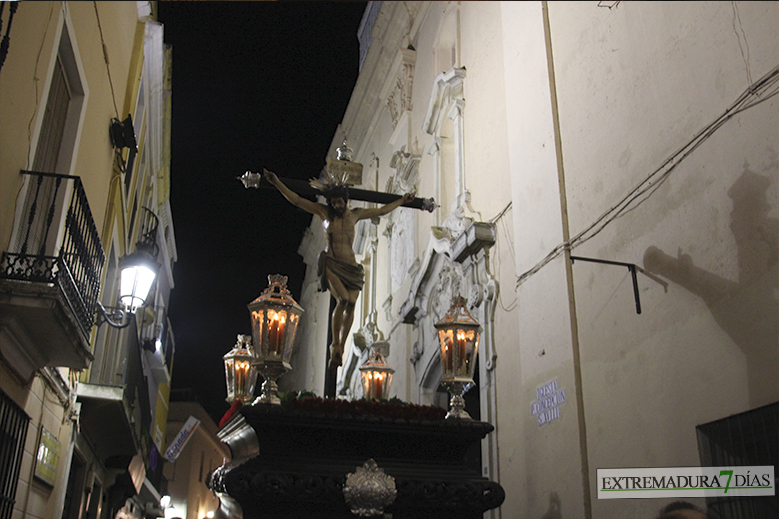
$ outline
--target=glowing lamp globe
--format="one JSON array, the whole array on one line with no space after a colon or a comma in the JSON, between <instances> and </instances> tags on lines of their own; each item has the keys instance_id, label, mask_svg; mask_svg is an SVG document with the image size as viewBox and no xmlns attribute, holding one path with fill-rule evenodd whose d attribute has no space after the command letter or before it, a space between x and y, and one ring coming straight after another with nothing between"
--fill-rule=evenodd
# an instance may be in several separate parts
<instances>
[{"instance_id":1,"label":"glowing lamp globe","mask_svg":"<svg viewBox=\"0 0 779 519\"><path fill-rule=\"evenodd\" d=\"M129 312L134 313L138 307L143 305L148 295L157 274L158 266L153 256L144 250L138 250L131 254L121 258L119 262L119 268L121 272L120 293L120 300L125 307Z\"/></svg>"}]
</instances>

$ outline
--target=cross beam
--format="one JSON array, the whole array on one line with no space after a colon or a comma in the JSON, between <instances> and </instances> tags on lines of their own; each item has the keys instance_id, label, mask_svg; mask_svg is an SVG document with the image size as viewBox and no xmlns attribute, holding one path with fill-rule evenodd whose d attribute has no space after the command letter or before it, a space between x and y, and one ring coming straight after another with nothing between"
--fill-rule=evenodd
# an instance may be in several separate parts
<instances>
[{"instance_id":1,"label":"cross beam","mask_svg":"<svg viewBox=\"0 0 779 519\"><path fill-rule=\"evenodd\" d=\"M385 204L390 203L401 198L401 195L353 188L349 187L349 199L374 203ZM323 194L322 192L312 187L308 182L303 180L278 177L281 181L293 191L302 196L309 197L315 197ZM243 182L245 188L266 189L277 189L266 181L261 173L253 173L248 171L242 176L237 178ZM402 206L432 212L435 208L435 202L433 198L424 198L416 197Z\"/></svg>"}]
</instances>

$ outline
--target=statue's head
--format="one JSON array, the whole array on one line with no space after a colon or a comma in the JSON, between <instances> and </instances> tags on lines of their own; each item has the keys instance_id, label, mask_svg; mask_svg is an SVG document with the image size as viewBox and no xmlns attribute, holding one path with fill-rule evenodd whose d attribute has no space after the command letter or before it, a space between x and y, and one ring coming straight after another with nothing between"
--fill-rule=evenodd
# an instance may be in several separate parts
<instances>
[{"instance_id":1,"label":"statue's head","mask_svg":"<svg viewBox=\"0 0 779 519\"><path fill-rule=\"evenodd\" d=\"M340 217L345 214L349 199L349 191L347 186L343 185L337 185L328 189L325 195L328 205L336 215Z\"/></svg>"}]
</instances>

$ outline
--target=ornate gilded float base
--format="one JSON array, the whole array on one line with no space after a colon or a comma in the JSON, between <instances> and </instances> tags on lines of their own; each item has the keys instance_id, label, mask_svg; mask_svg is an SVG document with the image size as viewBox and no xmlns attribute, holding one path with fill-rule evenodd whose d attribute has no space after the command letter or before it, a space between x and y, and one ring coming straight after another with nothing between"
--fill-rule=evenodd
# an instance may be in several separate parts
<instances>
[{"instance_id":1,"label":"ornate gilded float base","mask_svg":"<svg viewBox=\"0 0 779 519\"><path fill-rule=\"evenodd\" d=\"M410 420L359 415L321 413L268 405L255 405L244 408L218 434L231 448L234 460L212 472L209 485L219 495L224 509L240 510L244 518L289 519L293 518L334 519L359 517L361 509L367 513L391 514L393 519L428 519L432 517L463 519L481 519L485 511L498 507L506 496L500 485L481 476L479 462L471 455L479 449L479 441L494 429L490 424L469 420ZM395 499L382 501L380 506L358 506L353 514L354 503L346 497L355 490L353 478L360 467L381 481L385 477L394 480ZM385 481L376 485L388 488L392 486ZM375 459L376 469L365 463ZM374 484L363 477L363 484Z\"/></svg>"}]
</instances>

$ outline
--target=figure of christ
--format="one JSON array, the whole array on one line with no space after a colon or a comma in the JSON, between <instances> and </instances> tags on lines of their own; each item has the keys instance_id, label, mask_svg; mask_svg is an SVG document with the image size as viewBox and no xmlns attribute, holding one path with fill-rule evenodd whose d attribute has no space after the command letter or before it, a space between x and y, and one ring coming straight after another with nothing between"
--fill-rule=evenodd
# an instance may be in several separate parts
<instances>
[{"instance_id":1,"label":"figure of christ","mask_svg":"<svg viewBox=\"0 0 779 519\"><path fill-rule=\"evenodd\" d=\"M312 201L300 196L285 185L275 173L264 169L264 177L272 185L277 188L290 203L308 212L321 218L327 238L326 249L320 254L319 263L320 290L328 289L336 301L336 305L331 317L332 339L328 369L335 369L342 364L344 346L353 322L356 301L364 282L363 266L357 263L353 249L356 225L359 220L368 219L388 214L396 208L413 200L415 195L408 193L388 204L373 208L349 208L349 199L348 188L344 185L332 185L323 194L327 201L327 205Z\"/></svg>"}]
</instances>

